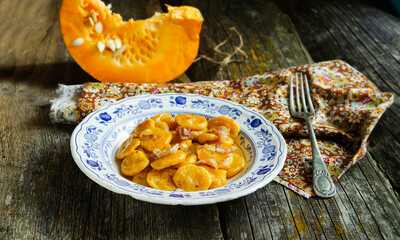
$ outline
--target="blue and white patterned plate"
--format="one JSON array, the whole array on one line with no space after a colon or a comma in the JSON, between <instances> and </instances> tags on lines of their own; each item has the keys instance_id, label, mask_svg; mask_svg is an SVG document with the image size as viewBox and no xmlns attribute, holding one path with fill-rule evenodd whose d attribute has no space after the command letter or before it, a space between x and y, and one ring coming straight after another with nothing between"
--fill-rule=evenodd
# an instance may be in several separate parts
<instances>
[{"instance_id":1,"label":"blue and white patterned plate","mask_svg":"<svg viewBox=\"0 0 400 240\"><path fill-rule=\"evenodd\" d=\"M87 116L75 129L71 137L71 150L74 160L82 171L91 179L100 185L114 192L129 195L136 199L155 203L173 205L197 205L228 201L251 193L271 182L277 175L283 167L287 151L285 140L276 128L261 115L241 105L227 100L189 94L160 94L138 96L121 100L100 109ZM115 151L131 133L137 124L160 113L168 113L174 116L187 113L201 115L209 118L224 116L235 119L239 124L241 130L235 144L240 148L247 162L246 168L238 175L228 180L228 184L219 188L197 192L165 191L150 188L133 183L120 175L115 158Z\"/></svg>"}]
</instances>

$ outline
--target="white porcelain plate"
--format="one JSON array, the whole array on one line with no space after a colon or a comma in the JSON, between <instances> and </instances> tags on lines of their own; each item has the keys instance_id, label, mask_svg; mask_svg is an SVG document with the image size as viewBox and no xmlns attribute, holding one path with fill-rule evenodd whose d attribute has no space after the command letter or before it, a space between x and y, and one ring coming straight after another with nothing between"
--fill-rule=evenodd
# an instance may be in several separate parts
<instances>
[{"instance_id":1,"label":"white porcelain plate","mask_svg":"<svg viewBox=\"0 0 400 240\"><path fill-rule=\"evenodd\" d=\"M81 170L91 179L100 185L114 192L129 195L136 199L154 203L173 205L197 205L228 201L251 193L271 182L277 175L283 167L287 151L285 140L275 127L261 115L241 105L227 100L189 94L161 94L157 95L145 95L124 99L100 109L87 116L75 129L71 137L71 150L73 158ZM121 176L115 158L116 150L135 128L137 124L160 113L168 113L174 116L187 113L201 115L209 118L224 116L235 119L240 126L241 131L235 143L243 154L247 163L246 168L239 174L228 180L228 184L222 187L209 190L192 192L172 191L163 191L136 184Z\"/></svg>"}]
</instances>

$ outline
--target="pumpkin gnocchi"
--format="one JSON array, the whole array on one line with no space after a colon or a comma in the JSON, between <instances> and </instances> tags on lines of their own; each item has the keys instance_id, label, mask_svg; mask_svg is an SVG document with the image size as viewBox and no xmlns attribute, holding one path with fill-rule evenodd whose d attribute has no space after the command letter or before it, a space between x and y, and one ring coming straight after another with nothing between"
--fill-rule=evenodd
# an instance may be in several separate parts
<instances>
[{"instance_id":1,"label":"pumpkin gnocchi","mask_svg":"<svg viewBox=\"0 0 400 240\"><path fill-rule=\"evenodd\" d=\"M176 170L177 169L167 168L166 169L158 170L154 169L149 172L147 176L147 181L150 186L156 189L171 191L175 190L176 186L173 180L174 175L175 177Z\"/></svg>"},{"instance_id":2,"label":"pumpkin gnocchi","mask_svg":"<svg viewBox=\"0 0 400 240\"><path fill-rule=\"evenodd\" d=\"M174 117L166 113L162 113L144 121L138 125L129 138L123 142L116 152L116 159L120 164L121 173L129 179L138 184L162 190L172 191L179 189L186 191L197 191L215 188L226 185L228 179L236 175L245 168L246 162L244 158L236 152L236 148L233 144L240 130L236 120L224 117L219 117L208 120L202 116L190 114L182 114Z\"/></svg>"},{"instance_id":3,"label":"pumpkin gnocchi","mask_svg":"<svg viewBox=\"0 0 400 240\"><path fill-rule=\"evenodd\" d=\"M133 135L131 135L128 139L124 141L120 148L117 150L116 154L116 158L119 159L123 159L130 154L140 145L140 141Z\"/></svg>"},{"instance_id":4,"label":"pumpkin gnocchi","mask_svg":"<svg viewBox=\"0 0 400 240\"><path fill-rule=\"evenodd\" d=\"M144 152L138 150L134 150L131 154L124 158L121 164L121 171L124 175L128 176L132 176L139 173L149 165L149 161L147 157Z\"/></svg>"}]
</instances>

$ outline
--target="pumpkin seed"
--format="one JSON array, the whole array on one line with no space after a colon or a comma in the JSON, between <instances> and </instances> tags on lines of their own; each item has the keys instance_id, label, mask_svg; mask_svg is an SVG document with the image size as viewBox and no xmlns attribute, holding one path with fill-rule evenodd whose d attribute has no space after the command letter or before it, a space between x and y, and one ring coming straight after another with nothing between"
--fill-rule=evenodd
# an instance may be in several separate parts
<instances>
[{"instance_id":1,"label":"pumpkin seed","mask_svg":"<svg viewBox=\"0 0 400 240\"><path fill-rule=\"evenodd\" d=\"M116 57L123 53L128 47L129 46L122 46L122 47L113 53L113 57Z\"/></svg>"},{"instance_id":2,"label":"pumpkin seed","mask_svg":"<svg viewBox=\"0 0 400 240\"><path fill-rule=\"evenodd\" d=\"M89 17L89 21L92 26L94 25L94 21L93 21L92 17Z\"/></svg>"},{"instance_id":3,"label":"pumpkin seed","mask_svg":"<svg viewBox=\"0 0 400 240\"><path fill-rule=\"evenodd\" d=\"M114 41L111 39L110 38L107 42L106 47L107 47L112 51L114 52L116 49L116 47Z\"/></svg>"},{"instance_id":4,"label":"pumpkin seed","mask_svg":"<svg viewBox=\"0 0 400 240\"><path fill-rule=\"evenodd\" d=\"M120 39L118 38L117 38L114 40L115 42L116 49L120 49L122 45L122 43Z\"/></svg>"},{"instance_id":5,"label":"pumpkin seed","mask_svg":"<svg viewBox=\"0 0 400 240\"><path fill-rule=\"evenodd\" d=\"M95 29L97 33L102 33L103 29L103 26L101 22L97 22L95 25Z\"/></svg>"},{"instance_id":6,"label":"pumpkin seed","mask_svg":"<svg viewBox=\"0 0 400 240\"><path fill-rule=\"evenodd\" d=\"M75 39L75 40L71 42L71 46L79 46L83 44L84 40L83 38L79 38Z\"/></svg>"},{"instance_id":7,"label":"pumpkin seed","mask_svg":"<svg viewBox=\"0 0 400 240\"><path fill-rule=\"evenodd\" d=\"M93 11L92 12L92 18L94 22L97 22L97 13Z\"/></svg>"},{"instance_id":8,"label":"pumpkin seed","mask_svg":"<svg viewBox=\"0 0 400 240\"><path fill-rule=\"evenodd\" d=\"M97 47L100 52L103 52L105 48L105 44L103 42L99 41L97 44Z\"/></svg>"}]
</instances>

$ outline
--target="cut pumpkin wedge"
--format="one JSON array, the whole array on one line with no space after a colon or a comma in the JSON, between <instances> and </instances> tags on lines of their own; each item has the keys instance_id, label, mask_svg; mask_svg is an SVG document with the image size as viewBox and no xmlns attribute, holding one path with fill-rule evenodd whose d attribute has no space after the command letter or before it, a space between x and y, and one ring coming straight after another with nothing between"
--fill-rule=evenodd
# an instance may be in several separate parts
<instances>
[{"instance_id":1,"label":"cut pumpkin wedge","mask_svg":"<svg viewBox=\"0 0 400 240\"><path fill-rule=\"evenodd\" d=\"M161 83L170 81L182 74L193 62L197 54L199 46L199 38L203 17L197 8L187 6L175 7L168 6L168 13L161 14L157 13L148 19L123 21L121 15L113 13L101 0L64 0L60 10L60 24L64 41L72 57L85 71L96 79L103 82Z\"/></svg>"}]
</instances>

